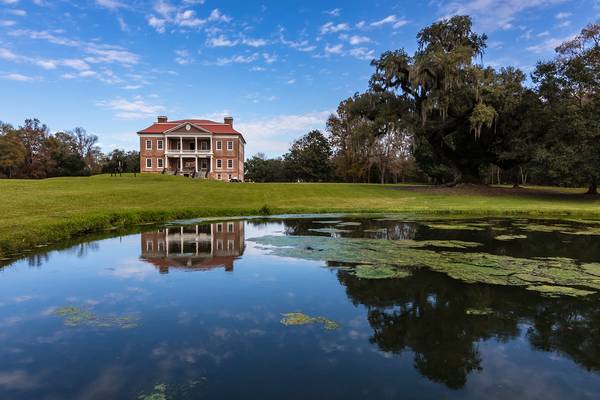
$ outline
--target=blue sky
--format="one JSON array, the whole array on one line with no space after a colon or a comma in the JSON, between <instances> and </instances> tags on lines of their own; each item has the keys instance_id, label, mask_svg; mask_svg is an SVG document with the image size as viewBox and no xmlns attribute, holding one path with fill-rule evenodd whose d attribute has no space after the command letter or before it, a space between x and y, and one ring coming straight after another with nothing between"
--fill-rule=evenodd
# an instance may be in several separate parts
<instances>
[{"instance_id":1,"label":"blue sky","mask_svg":"<svg viewBox=\"0 0 600 400\"><path fill-rule=\"evenodd\" d=\"M368 61L388 49L405 48L410 52L415 48L415 36L419 29L445 16L467 13L473 17L476 30L489 34L488 49L483 62L496 67L512 64L530 73L537 60L550 58L556 45L574 35L585 25L600 19L600 0L594 0L334 1L320 1L112 0L67 1L63 0L0 0L0 120L19 125L26 117L38 117L54 131L81 126L98 135L104 152L116 148L137 149L137 132L163 113L171 119L203 117L219 120L225 115L234 116L236 128L246 134L248 156L260 151L274 156L285 152L290 142L313 128L324 128L324 122L342 99L365 89L372 70Z\"/></svg>"}]
</instances>

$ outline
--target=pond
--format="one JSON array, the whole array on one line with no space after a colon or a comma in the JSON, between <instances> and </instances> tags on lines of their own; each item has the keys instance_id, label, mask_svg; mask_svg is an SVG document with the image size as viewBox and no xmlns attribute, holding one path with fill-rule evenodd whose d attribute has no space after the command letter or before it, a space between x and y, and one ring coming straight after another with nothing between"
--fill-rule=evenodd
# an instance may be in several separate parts
<instances>
[{"instance_id":1,"label":"pond","mask_svg":"<svg viewBox=\"0 0 600 400\"><path fill-rule=\"evenodd\" d=\"M446 398L465 399L545 398L597 399L600 395L600 223L596 221L559 221L516 218L454 219L405 215L308 215L210 221L184 221L142 228L139 232L62 245L0 266L0 399L237 399L242 398L281 399Z\"/></svg>"}]
</instances>

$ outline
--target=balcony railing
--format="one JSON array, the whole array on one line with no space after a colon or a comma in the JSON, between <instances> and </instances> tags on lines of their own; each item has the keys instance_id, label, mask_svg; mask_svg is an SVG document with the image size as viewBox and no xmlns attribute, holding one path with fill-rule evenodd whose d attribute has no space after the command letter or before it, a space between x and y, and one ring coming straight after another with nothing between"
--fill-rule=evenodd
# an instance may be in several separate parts
<instances>
[{"instance_id":1,"label":"balcony railing","mask_svg":"<svg viewBox=\"0 0 600 400\"><path fill-rule=\"evenodd\" d=\"M174 149L168 148L170 149L166 149L165 153L168 154L179 154L177 155L184 154L208 154L212 151L209 149Z\"/></svg>"}]
</instances>

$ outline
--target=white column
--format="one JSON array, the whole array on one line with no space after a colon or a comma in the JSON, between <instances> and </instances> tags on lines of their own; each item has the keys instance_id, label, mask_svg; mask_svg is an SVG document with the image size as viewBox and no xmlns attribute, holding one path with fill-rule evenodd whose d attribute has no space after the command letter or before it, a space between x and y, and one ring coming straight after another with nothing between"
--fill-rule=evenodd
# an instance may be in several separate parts
<instances>
[{"instance_id":1,"label":"white column","mask_svg":"<svg viewBox=\"0 0 600 400\"><path fill-rule=\"evenodd\" d=\"M166 253L167 258L169 254L169 230L167 227L165 230L165 237Z\"/></svg>"},{"instance_id":2,"label":"white column","mask_svg":"<svg viewBox=\"0 0 600 400\"><path fill-rule=\"evenodd\" d=\"M180 229L180 253L182 256L184 252L183 251L184 244L183 233L183 225Z\"/></svg>"},{"instance_id":3,"label":"white column","mask_svg":"<svg viewBox=\"0 0 600 400\"><path fill-rule=\"evenodd\" d=\"M183 151L182 136L179 137L180 141L180 153Z\"/></svg>"},{"instance_id":4,"label":"white column","mask_svg":"<svg viewBox=\"0 0 600 400\"><path fill-rule=\"evenodd\" d=\"M198 157L199 156L195 155L195 169L197 173L199 171L198 166Z\"/></svg>"},{"instance_id":5,"label":"white column","mask_svg":"<svg viewBox=\"0 0 600 400\"><path fill-rule=\"evenodd\" d=\"M165 164L165 168L167 171L169 167L168 162L168 156L165 155L165 159L164 166Z\"/></svg>"},{"instance_id":6,"label":"white column","mask_svg":"<svg viewBox=\"0 0 600 400\"><path fill-rule=\"evenodd\" d=\"M198 153L198 141L197 139L199 138L195 137L195 153ZM196 168L197 170L197 167Z\"/></svg>"},{"instance_id":7,"label":"white column","mask_svg":"<svg viewBox=\"0 0 600 400\"><path fill-rule=\"evenodd\" d=\"M179 165L179 169L180 171L183 170L183 157L184 156L180 155Z\"/></svg>"}]
</instances>

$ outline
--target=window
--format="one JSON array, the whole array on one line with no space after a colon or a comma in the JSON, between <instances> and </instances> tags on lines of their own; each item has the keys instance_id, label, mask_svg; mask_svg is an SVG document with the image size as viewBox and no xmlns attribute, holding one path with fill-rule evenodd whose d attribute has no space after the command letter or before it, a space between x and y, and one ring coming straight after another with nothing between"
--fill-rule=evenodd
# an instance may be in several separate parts
<instances>
[{"instance_id":1,"label":"window","mask_svg":"<svg viewBox=\"0 0 600 400\"><path fill-rule=\"evenodd\" d=\"M208 142L206 141L202 141L201 140L200 145L201 150L208 150Z\"/></svg>"},{"instance_id":2,"label":"window","mask_svg":"<svg viewBox=\"0 0 600 400\"><path fill-rule=\"evenodd\" d=\"M221 180L221 174L217 174L217 179L220 180Z\"/></svg>"},{"instance_id":3,"label":"window","mask_svg":"<svg viewBox=\"0 0 600 400\"><path fill-rule=\"evenodd\" d=\"M223 250L223 240L219 240L221 239L217 240L217 250Z\"/></svg>"},{"instance_id":4,"label":"window","mask_svg":"<svg viewBox=\"0 0 600 400\"><path fill-rule=\"evenodd\" d=\"M227 149L228 151L232 151L233 149L233 141L227 141Z\"/></svg>"},{"instance_id":5,"label":"window","mask_svg":"<svg viewBox=\"0 0 600 400\"><path fill-rule=\"evenodd\" d=\"M218 150L222 150L222 141L216 141L216 149Z\"/></svg>"},{"instance_id":6,"label":"window","mask_svg":"<svg viewBox=\"0 0 600 400\"><path fill-rule=\"evenodd\" d=\"M146 168L151 169L152 167L152 160L151 158L147 158L146 161Z\"/></svg>"},{"instance_id":7,"label":"window","mask_svg":"<svg viewBox=\"0 0 600 400\"><path fill-rule=\"evenodd\" d=\"M227 222L227 232L232 233L230 232L234 232L234 224L233 222L229 222L228 224Z\"/></svg>"},{"instance_id":8,"label":"window","mask_svg":"<svg viewBox=\"0 0 600 400\"><path fill-rule=\"evenodd\" d=\"M233 169L233 161L232 159L228 159L227 162L227 169ZM231 179L231 174L230 177Z\"/></svg>"},{"instance_id":9,"label":"window","mask_svg":"<svg viewBox=\"0 0 600 400\"><path fill-rule=\"evenodd\" d=\"M153 250L153 242L150 240L149 239L146 243L146 251L148 252L152 252Z\"/></svg>"},{"instance_id":10,"label":"window","mask_svg":"<svg viewBox=\"0 0 600 400\"><path fill-rule=\"evenodd\" d=\"M152 150L152 141L150 140L146 140L146 150Z\"/></svg>"},{"instance_id":11,"label":"window","mask_svg":"<svg viewBox=\"0 0 600 400\"><path fill-rule=\"evenodd\" d=\"M222 167L222 161L221 159L217 159L216 162L216 167L217 169L221 169Z\"/></svg>"},{"instance_id":12,"label":"window","mask_svg":"<svg viewBox=\"0 0 600 400\"><path fill-rule=\"evenodd\" d=\"M218 223L216 226L217 229L217 233L219 233L223 232L223 225L222 223Z\"/></svg>"},{"instance_id":13,"label":"window","mask_svg":"<svg viewBox=\"0 0 600 400\"><path fill-rule=\"evenodd\" d=\"M163 140L158 140L157 143L157 149L159 150L163 150L164 146L163 144Z\"/></svg>"},{"instance_id":14,"label":"window","mask_svg":"<svg viewBox=\"0 0 600 400\"><path fill-rule=\"evenodd\" d=\"M228 240L227 245L228 243L228 251L233 251L235 248L235 241L233 240Z\"/></svg>"},{"instance_id":15,"label":"window","mask_svg":"<svg viewBox=\"0 0 600 400\"><path fill-rule=\"evenodd\" d=\"M157 167L159 168L163 168L163 161L165 161L161 158L158 158L157 161Z\"/></svg>"}]
</instances>

